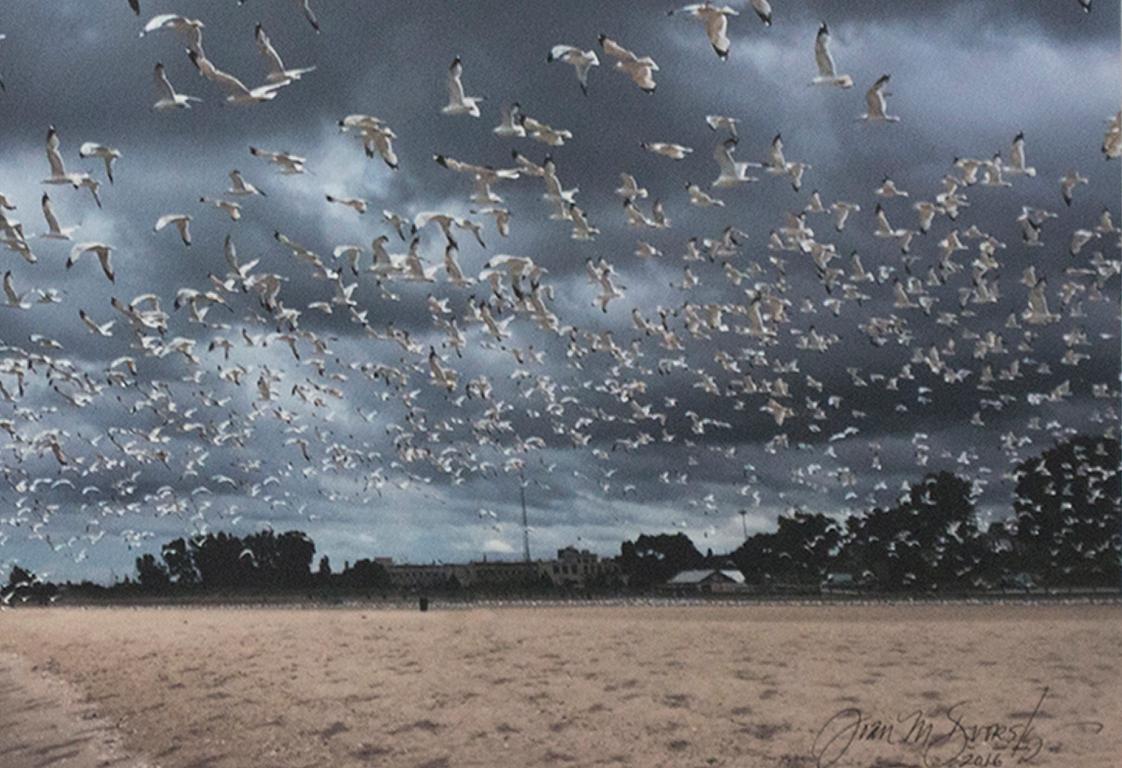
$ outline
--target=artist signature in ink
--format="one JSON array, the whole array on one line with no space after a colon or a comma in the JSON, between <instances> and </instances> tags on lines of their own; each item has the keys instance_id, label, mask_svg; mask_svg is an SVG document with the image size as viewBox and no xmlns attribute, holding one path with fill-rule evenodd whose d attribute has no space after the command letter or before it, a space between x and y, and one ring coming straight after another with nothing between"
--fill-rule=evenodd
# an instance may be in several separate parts
<instances>
[{"instance_id":1,"label":"artist signature in ink","mask_svg":"<svg viewBox=\"0 0 1122 768\"><path fill-rule=\"evenodd\" d=\"M931 714L919 709L881 719L855 707L839 710L818 730L811 753L817 768L831 768L847 757L855 758L861 750L889 747L908 752L919 759L924 768L1001 768L1005 766L1032 764L1049 745L1037 722L1050 690L1046 687L1042 691L1032 710L1022 717L1007 721L979 721L970 716L970 700L962 700ZM1073 722L1057 728L1092 735L1100 734L1105 726L1097 722Z\"/></svg>"}]
</instances>

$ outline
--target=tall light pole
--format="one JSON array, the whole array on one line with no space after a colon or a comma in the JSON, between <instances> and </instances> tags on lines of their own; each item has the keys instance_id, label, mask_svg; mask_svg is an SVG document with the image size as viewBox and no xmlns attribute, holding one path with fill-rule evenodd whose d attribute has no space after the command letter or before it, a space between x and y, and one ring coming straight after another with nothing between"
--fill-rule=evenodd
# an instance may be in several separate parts
<instances>
[{"instance_id":1,"label":"tall light pole","mask_svg":"<svg viewBox=\"0 0 1122 768\"><path fill-rule=\"evenodd\" d=\"M520 467L520 494L522 517L524 560L525 565L529 567L531 563L530 541L529 536L525 491L524 465Z\"/></svg>"}]
</instances>

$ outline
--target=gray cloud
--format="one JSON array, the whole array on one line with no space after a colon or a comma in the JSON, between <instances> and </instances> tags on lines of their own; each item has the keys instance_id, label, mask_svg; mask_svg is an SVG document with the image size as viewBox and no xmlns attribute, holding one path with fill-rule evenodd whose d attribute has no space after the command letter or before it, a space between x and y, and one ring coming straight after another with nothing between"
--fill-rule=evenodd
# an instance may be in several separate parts
<instances>
[{"instance_id":1,"label":"gray cloud","mask_svg":"<svg viewBox=\"0 0 1122 768\"><path fill-rule=\"evenodd\" d=\"M253 43L253 25L263 22L287 63L318 68L268 104L233 109L194 71L175 32L136 36L141 25L126 9L76 1L31 5L4 27L0 181L29 233L39 231L46 125L58 126L68 167L101 171L76 155L81 141L95 140L122 148L116 185L103 184L104 210L95 209L85 192L49 187L62 223L81 223L78 238L113 242L119 280L110 286L91 261L63 270L68 245L34 241L35 267L6 256L19 287L56 287L65 303L3 314L0 343L32 351L29 334L44 333L64 344L63 356L101 383L108 361L124 353L139 357L140 385L107 388L93 406L77 411L40 382L21 403L0 403L0 419L22 408L56 407L20 430L26 440L49 428L65 429L84 468L63 470L77 488L18 490L19 482L59 475L48 450L0 444L9 483L0 487L7 542L0 555L71 577L127 569L135 552L183 531L266 525L307 529L335 561L385 552L400 557L460 559L518 544L514 475L503 470L519 437L541 436L547 448L531 453L532 500L536 550L581 541L608 554L623 536L682 525L703 546L734 547L741 533L736 511L747 506L758 529L797 504L838 514L890 501L902 482L940 466L991 480L982 502L997 510L1009 499L1000 434L1033 435L1022 456L1044 447L1063 430L1101 431L1113 411L1091 388L1118 379L1117 317L1114 282L1101 303L1076 296L1085 314L1033 332L1032 351L1017 351L1026 329L1005 329L1006 317L1024 310L1028 289L1017 281L1029 264L1047 279L1054 312L1063 283L1091 283L1063 273L1099 250L1116 259L1111 239L1096 240L1079 259L1066 254L1071 230L1093 226L1103 205L1118 214L1119 170L1099 154L1106 119L1118 109L1118 9L1101 3L1087 16L1074 3L829 3L776 3L776 25L765 30L747 9L733 24L730 61L717 61L697 24L665 17L666 4L525 4L427 2L374 7L358 0L319 3L324 34L314 36L292 3L146 3L145 14L174 10L204 19L207 54L250 83L265 73ZM500 104L517 100L527 113L575 134L553 152L562 179L602 233L593 244L571 241L566 223L549 221L536 178L499 186L515 218L509 241L487 228L487 250L461 237L461 262L472 275L495 253L527 254L548 269L555 313L582 333L610 332L622 348L638 341L643 357L627 368L603 350L566 362L571 339L544 334L523 316L511 322L512 339L485 348L482 328L462 323L470 351L449 360L464 381L487 375L511 428L478 441L488 404L430 386L425 358L368 335L338 311L328 318L306 309L300 325L332 340L323 356L302 340L300 361L279 340L249 348L240 336L274 333L251 297L234 297L235 313L215 307L207 319L231 327L203 329L174 312L168 336L198 336L205 375L197 384L182 357L143 358L108 299L156 291L168 311L179 286L207 287L207 273L223 273L222 239L231 232L242 256L286 277L284 303L301 309L334 293L272 239L277 229L327 258L336 244L368 242L385 231L377 211L469 210L469 182L431 162L434 153L505 168L513 146L539 162L548 148L492 135ZM766 247L769 231L806 204L810 191L863 206L840 234L825 216L807 219L822 241L835 242L842 262L858 250L867 269L905 267L894 244L873 237L873 189L889 174L916 198L932 198L956 156L990 158L1023 129L1038 176L1004 190L969 187L970 209L914 241L914 274L924 279L945 233L977 223L1002 241L1001 300L948 329L918 311L893 308L891 284L865 287L871 298L832 317L808 255L782 253L791 321L766 351L769 361L799 361L798 373L748 365L755 340L728 332L692 339L679 316L671 322L688 349L670 353L632 327L631 307L656 320L655 307L745 302L753 282L780 280ZM810 162L801 193L778 177L724 193L725 209L688 207L684 186L716 177L709 113L740 117L740 159L763 160L772 137L782 131L788 158ZM457 314L486 287L393 286L401 300L388 302L365 276L356 293L373 329L406 328L424 349L444 342L423 304L429 291L448 298ZM593 49L602 31L659 62L658 91L646 96L603 60L583 97L569 66L545 62L549 46L562 41ZM726 395L735 376L714 363L724 350L759 382L785 379L798 415L781 429L760 409L766 396L709 396L690 370L654 373L660 359L678 357L712 375ZM763 271L736 289L718 264L692 264L702 285L689 292L672 289L689 236L716 236L730 224L749 234L735 265ZM138 441L168 416L144 406L158 380L194 414L170 418L167 466L128 459L105 467L95 457L122 458L107 435ZM973 371L963 384L948 385L921 364L890 398L882 386L855 387L846 369L895 377L918 349L943 348L955 339L951 366ZM353 111L377 114L399 133L400 172L368 159L335 122ZM654 233L629 229L613 189L626 170L665 202L674 226ZM858 80L851 92L810 88L818 20L829 20L839 66ZM441 116L447 61L463 56L467 92L487 96L482 120ZM238 224L196 200L222 194L231 168L238 168L270 196L246 201ZM881 72L891 72L897 126L859 125L863 91ZM628 294L600 314L584 270L587 257L612 261ZM151 70L163 60L177 89L206 100L190 112L155 114ZM874 348L857 329L859 322L894 314L907 318L911 341ZM312 175L284 178L247 153L250 144L307 155ZM53 544L84 533L91 520L111 532L76 563L82 539L57 553L31 528L48 504ZM1041 250L1022 248L1016 217L1024 204L1055 210ZM606 380L645 382L635 401L667 415L668 444L657 421L634 419L631 404L601 387ZM185 249L172 231L151 232L156 217L173 210L192 214L195 243ZM1065 334L1077 325L1089 334L1091 359L1074 368L1060 364ZM253 428L251 439L211 444L180 425L228 421L230 432ZM1001 332L1010 353L978 361L966 330ZM842 337L825 355L800 351L790 330L811 328ZM939 311L958 311L959 289L970 285L969 270L931 289ZM408 386L369 380L350 363L392 365L412 375ZM680 164L648 154L639 141L680 141L696 151ZM374 209L363 218L322 202L325 191L368 197ZM983 362L999 372L1020 356L1025 377L977 390ZM1069 210L1060 200L1058 178L1075 167L1091 178ZM282 377L276 403L253 405L262 365ZM94 338L77 321L78 307L117 325L113 339ZM1071 400L1031 406L1025 395L1049 391L1067 378ZM339 388L319 406L298 400L292 386ZM665 252L662 261L643 264L631 254L640 236ZM885 203L895 226L916 225L908 202ZM217 335L235 340L231 361L201 350ZM732 425L694 434L686 411ZM40 42L46 28L72 44L66 57ZM914 433L928 433L931 461L916 465ZM806 398L819 401L831 415L815 433ZM406 461L398 448L406 443L446 461ZM518 366L511 351L545 351L543 365ZM221 380L218 366L247 368L241 388ZM440 263L440 236L424 232L425 258ZM242 484L237 494L213 487L212 474L227 474ZM633 452L615 443L643 432L655 442ZM320 376L308 362L316 357L347 381ZM199 477L183 477L184 465L207 452ZM305 462L293 437L311 440L315 461ZM165 516L160 501L180 498L193 502ZM135 490L107 490L140 469ZM767 445L785 433L791 448L769 454ZM857 477L851 488L831 479L848 467ZM478 516L481 507L498 513L500 531ZM828 440L849 425L861 430L845 441ZM999 413L979 402L1011 396ZM877 443L884 470L867 466ZM80 497L87 484L102 486L102 496ZM956 461L966 449L979 453L969 466ZM823 383L822 394L806 387L807 374ZM575 432L589 435L588 447L573 447ZM207 406L200 391L231 402ZM980 409L987 427L968 426Z\"/></svg>"}]
</instances>

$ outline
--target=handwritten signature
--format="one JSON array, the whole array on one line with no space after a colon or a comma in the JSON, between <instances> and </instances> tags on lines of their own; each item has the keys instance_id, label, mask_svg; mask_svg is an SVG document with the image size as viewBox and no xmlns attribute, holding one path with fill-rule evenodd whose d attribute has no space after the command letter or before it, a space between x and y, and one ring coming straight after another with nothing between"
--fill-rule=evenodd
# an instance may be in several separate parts
<instances>
[{"instance_id":1,"label":"handwritten signature","mask_svg":"<svg viewBox=\"0 0 1122 768\"><path fill-rule=\"evenodd\" d=\"M1022 718L1006 722L973 722L967 711L970 700L957 701L941 712L929 715L922 710L916 710L885 719L873 718L859 708L852 707L839 710L820 729L813 743L812 754L818 768L831 768L863 744L877 744L903 748L920 754L924 768L998 768L1002 765L1029 765L1046 747L1045 739L1038 730L1037 721L1050 689L1045 687L1031 712ZM1092 734L1101 733L1104 724L1096 722L1076 722L1061 726Z\"/></svg>"}]
</instances>

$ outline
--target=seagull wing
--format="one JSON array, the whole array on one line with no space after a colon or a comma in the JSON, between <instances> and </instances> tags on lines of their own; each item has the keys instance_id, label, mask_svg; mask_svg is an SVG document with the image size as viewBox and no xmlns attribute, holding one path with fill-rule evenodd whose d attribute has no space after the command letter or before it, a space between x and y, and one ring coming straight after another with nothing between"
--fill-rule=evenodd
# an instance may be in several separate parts
<instances>
[{"instance_id":1,"label":"seagull wing","mask_svg":"<svg viewBox=\"0 0 1122 768\"><path fill-rule=\"evenodd\" d=\"M552 46L549 56L549 61L561 60L567 63L574 63L569 57L575 58L580 57L582 52L574 46L562 44Z\"/></svg>"},{"instance_id":2,"label":"seagull wing","mask_svg":"<svg viewBox=\"0 0 1122 768\"><path fill-rule=\"evenodd\" d=\"M58 233L62 230L57 219L53 212L50 199L48 195L44 193L41 199L41 206L44 217L48 225L50 232L54 233Z\"/></svg>"},{"instance_id":3,"label":"seagull wing","mask_svg":"<svg viewBox=\"0 0 1122 768\"><path fill-rule=\"evenodd\" d=\"M20 304L22 298L15 290L11 271L7 271L4 276L3 281L3 290L7 299L9 304L14 305Z\"/></svg>"},{"instance_id":4,"label":"seagull wing","mask_svg":"<svg viewBox=\"0 0 1122 768\"><path fill-rule=\"evenodd\" d=\"M186 22L185 18L179 14L170 13L166 14L159 14L151 18L142 30L147 33L170 26L177 22Z\"/></svg>"},{"instance_id":5,"label":"seagull wing","mask_svg":"<svg viewBox=\"0 0 1122 768\"><path fill-rule=\"evenodd\" d=\"M636 54L620 45L615 41L605 36L601 36L600 41L601 46L606 54L622 62L629 63L635 63L638 59Z\"/></svg>"},{"instance_id":6,"label":"seagull wing","mask_svg":"<svg viewBox=\"0 0 1122 768\"><path fill-rule=\"evenodd\" d=\"M261 24L258 24L255 33L257 45L261 53L265 58L270 70L274 74L284 76L285 70L284 63L271 43L270 39Z\"/></svg>"},{"instance_id":7,"label":"seagull wing","mask_svg":"<svg viewBox=\"0 0 1122 768\"><path fill-rule=\"evenodd\" d=\"M884 89L890 78L886 75L879 78L866 94L866 99L868 110L868 116L871 118L884 118L886 115L886 102L884 93Z\"/></svg>"},{"instance_id":8,"label":"seagull wing","mask_svg":"<svg viewBox=\"0 0 1122 768\"><path fill-rule=\"evenodd\" d=\"M166 74L165 66L161 63L155 65L154 76L154 80L157 90L161 97L170 101L174 101L177 95Z\"/></svg>"},{"instance_id":9,"label":"seagull wing","mask_svg":"<svg viewBox=\"0 0 1122 768\"><path fill-rule=\"evenodd\" d=\"M733 157L733 153L737 145L737 141L731 138L717 145L714 151L714 158L719 166L721 176L737 177L740 173L736 162Z\"/></svg>"},{"instance_id":10,"label":"seagull wing","mask_svg":"<svg viewBox=\"0 0 1122 768\"><path fill-rule=\"evenodd\" d=\"M309 23L318 34L320 31L320 24L310 4L310 0L302 0L302 9L305 17Z\"/></svg>"},{"instance_id":11,"label":"seagull wing","mask_svg":"<svg viewBox=\"0 0 1122 768\"><path fill-rule=\"evenodd\" d=\"M450 67L447 82L450 103L457 104L463 104L465 97L465 92L462 83L462 76L463 66L460 60L456 59Z\"/></svg>"},{"instance_id":12,"label":"seagull wing","mask_svg":"<svg viewBox=\"0 0 1122 768\"><path fill-rule=\"evenodd\" d=\"M52 175L56 177L61 177L66 175L65 168L59 149L60 145L60 140L57 131L52 127L48 130L46 148L48 161L51 169Z\"/></svg>"},{"instance_id":13,"label":"seagull wing","mask_svg":"<svg viewBox=\"0 0 1122 768\"><path fill-rule=\"evenodd\" d=\"M832 78L836 76L836 66L829 48L830 38L826 25L821 25L815 41L815 58L820 76L824 78Z\"/></svg>"},{"instance_id":14,"label":"seagull wing","mask_svg":"<svg viewBox=\"0 0 1122 768\"><path fill-rule=\"evenodd\" d=\"M783 152L782 138L778 135L773 140L769 152L769 159L768 163L772 168L785 169L787 164Z\"/></svg>"}]
</instances>

